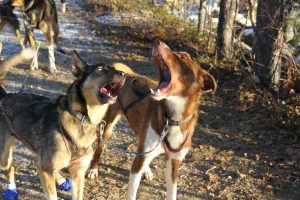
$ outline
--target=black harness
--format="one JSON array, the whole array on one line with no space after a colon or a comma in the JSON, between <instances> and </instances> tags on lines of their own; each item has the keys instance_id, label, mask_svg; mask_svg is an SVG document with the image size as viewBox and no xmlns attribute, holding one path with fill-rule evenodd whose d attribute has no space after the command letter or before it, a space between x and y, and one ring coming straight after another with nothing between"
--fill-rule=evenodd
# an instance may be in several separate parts
<instances>
[{"instance_id":1,"label":"black harness","mask_svg":"<svg viewBox=\"0 0 300 200\"><path fill-rule=\"evenodd\" d=\"M59 121L59 124L62 136L65 144L68 150L71 157L71 159L70 163L72 163L76 162L76 160L80 159L85 154L87 149L84 148L80 149L76 146L65 129L63 127L61 123ZM71 109L68 111L77 119L82 123L85 124L91 124L90 118L87 116L78 111ZM103 119L97 126L98 129L97 134L98 137L102 137L106 124L106 123Z\"/></svg>"}]
</instances>

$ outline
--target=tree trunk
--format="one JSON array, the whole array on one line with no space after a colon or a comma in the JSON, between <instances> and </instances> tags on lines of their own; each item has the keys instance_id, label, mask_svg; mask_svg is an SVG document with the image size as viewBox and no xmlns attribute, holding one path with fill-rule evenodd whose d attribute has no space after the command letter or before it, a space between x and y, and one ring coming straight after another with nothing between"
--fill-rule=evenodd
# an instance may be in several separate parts
<instances>
[{"instance_id":1,"label":"tree trunk","mask_svg":"<svg viewBox=\"0 0 300 200\"><path fill-rule=\"evenodd\" d=\"M281 54L284 40L283 39L283 31L282 33L284 14L284 6L285 0L258 0L257 15L257 19L255 33L255 37L253 49L254 57L254 69L256 74L260 81L263 86L269 88L278 89L280 81L281 70L282 62Z\"/></svg>"},{"instance_id":2,"label":"tree trunk","mask_svg":"<svg viewBox=\"0 0 300 200\"><path fill-rule=\"evenodd\" d=\"M203 34L204 33L206 18L207 13L206 11L207 7L206 0L200 0L198 15L198 32L199 34Z\"/></svg>"},{"instance_id":3,"label":"tree trunk","mask_svg":"<svg viewBox=\"0 0 300 200\"><path fill-rule=\"evenodd\" d=\"M234 54L233 47L234 26L234 22L236 15L238 11L239 0L221 0L220 3L220 7L219 20L217 30L217 53L218 59L224 58L228 59L232 58Z\"/></svg>"}]
</instances>

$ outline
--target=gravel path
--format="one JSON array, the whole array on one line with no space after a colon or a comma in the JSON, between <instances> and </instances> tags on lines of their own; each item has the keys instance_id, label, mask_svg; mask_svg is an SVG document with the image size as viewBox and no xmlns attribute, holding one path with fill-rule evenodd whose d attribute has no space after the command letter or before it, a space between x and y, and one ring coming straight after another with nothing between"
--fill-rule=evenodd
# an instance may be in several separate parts
<instances>
[{"instance_id":1,"label":"gravel path","mask_svg":"<svg viewBox=\"0 0 300 200\"><path fill-rule=\"evenodd\" d=\"M277 127L267 113L241 111L234 85L227 84L231 78L218 77L219 87L216 95L205 95L201 107L199 124L193 139L193 146L181 168L178 185L178 199L300 199L299 185L300 169L299 163L300 153L299 143L285 138L290 133ZM81 0L68 1L68 11L64 16L60 11L61 1L57 1L60 29L60 44L66 50L67 55L56 54L58 73L50 74L43 70L49 61L44 37L36 30L37 39L42 42L39 58L40 70L29 72L29 64L19 66L13 69L8 77L8 90L14 92L21 88L25 75L30 74L26 83L26 90L55 98L60 94L64 94L68 86L72 81L70 62L70 53L75 49L90 63L103 62L109 64L115 61L123 61L141 74L156 77L156 70L150 58L151 46L148 42L143 43L118 37L122 34L122 27L114 28L96 20L92 13L86 11ZM95 180L86 180L85 189L85 199L110 200L126 199L127 186L130 166L133 158L112 150L107 149L101 160L99 174L99 178ZM42 199L43 195L34 161L34 155L26 148L22 144L18 144L15 152L14 163L16 167L16 181L20 199ZM144 200L162 199L166 197L164 159L161 155L151 165L155 177L153 181L142 181L137 198ZM111 141L118 146L128 150L135 150L135 137L125 121L121 121L116 127ZM10 30L5 30L0 37L4 44L3 51L3 58L21 50ZM0 172L0 192L3 191L5 181L3 171ZM70 199L70 193L59 191L59 199Z\"/></svg>"}]
</instances>

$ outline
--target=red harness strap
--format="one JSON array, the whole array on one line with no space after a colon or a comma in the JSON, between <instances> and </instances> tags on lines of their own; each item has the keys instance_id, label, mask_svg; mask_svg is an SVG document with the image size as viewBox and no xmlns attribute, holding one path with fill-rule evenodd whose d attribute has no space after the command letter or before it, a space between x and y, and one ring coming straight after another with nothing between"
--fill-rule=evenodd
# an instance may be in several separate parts
<instances>
[{"instance_id":1,"label":"red harness strap","mask_svg":"<svg viewBox=\"0 0 300 200\"><path fill-rule=\"evenodd\" d=\"M192 132L189 132L182 144L176 149L174 149L171 147L170 146L170 145L166 138L163 141L164 148L166 152L178 153L179 152L184 148L186 147L188 140L189 142L189 137L190 139L192 134L190 133Z\"/></svg>"},{"instance_id":2,"label":"red harness strap","mask_svg":"<svg viewBox=\"0 0 300 200\"><path fill-rule=\"evenodd\" d=\"M68 141L67 140L65 136L65 132L60 122L59 121L60 132L61 134L66 147L70 155L70 157L72 157L72 153L69 147Z\"/></svg>"},{"instance_id":3,"label":"red harness strap","mask_svg":"<svg viewBox=\"0 0 300 200\"><path fill-rule=\"evenodd\" d=\"M9 124L12 131L13 132L11 132L13 136L14 136L28 147L35 152L36 152L36 151L32 144L28 141L20 136L20 134L17 134L16 128L15 127L11 119L6 112L2 104L2 100L0 103L0 107L6 120Z\"/></svg>"}]
</instances>

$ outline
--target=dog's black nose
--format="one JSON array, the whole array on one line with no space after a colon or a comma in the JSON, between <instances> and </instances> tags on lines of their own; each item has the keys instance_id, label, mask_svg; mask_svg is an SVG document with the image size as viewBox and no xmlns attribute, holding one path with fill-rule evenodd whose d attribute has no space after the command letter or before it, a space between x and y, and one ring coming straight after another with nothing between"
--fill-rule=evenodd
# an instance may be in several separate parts
<instances>
[{"instance_id":1,"label":"dog's black nose","mask_svg":"<svg viewBox=\"0 0 300 200\"><path fill-rule=\"evenodd\" d=\"M161 41L158 39L157 39L153 42L153 46L157 46L160 45Z\"/></svg>"}]
</instances>

